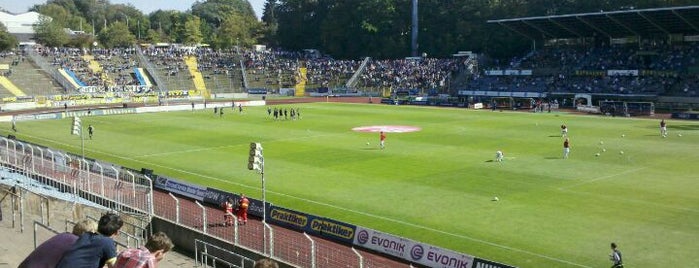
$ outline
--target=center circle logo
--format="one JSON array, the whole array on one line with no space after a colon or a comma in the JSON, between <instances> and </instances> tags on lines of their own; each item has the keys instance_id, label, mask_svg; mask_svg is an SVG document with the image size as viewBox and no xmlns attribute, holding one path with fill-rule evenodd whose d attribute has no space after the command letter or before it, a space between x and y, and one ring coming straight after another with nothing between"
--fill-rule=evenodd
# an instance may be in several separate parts
<instances>
[{"instance_id":1,"label":"center circle logo","mask_svg":"<svg viewBox=\"0 0 699 268\"><path fill-rule=\"evenodd\" d=\"M375 126L363 126L352 128L353 131L360 132L379 132L384 131L382 132L397 133L403 133L420 131L422 128L413 126L391 125L377 125Z\"/></svg>"},{"instance_id":2,"label":"center circle logo","mask_svg":"<svg viewBox=\"0 0 699 268\"><path fill-rule=\"evenodd\" d=\"M411 258L416 261L422 259L422 258L424 254L424 248L420 245L417 245L413 246L410 252Z\"/></svg>"},{"instance_id":3,"label":"center circle logo","mask_svg":"<svg viewBox=\"0 0 699 268\"><path fill-rule=\"evenodd\" d=\"M361 230L357 235L357 239L358 243L363 244L364 244L368 241L369 237L369 235L367 231L365 230Z\"/></svg>"}]
</instances>

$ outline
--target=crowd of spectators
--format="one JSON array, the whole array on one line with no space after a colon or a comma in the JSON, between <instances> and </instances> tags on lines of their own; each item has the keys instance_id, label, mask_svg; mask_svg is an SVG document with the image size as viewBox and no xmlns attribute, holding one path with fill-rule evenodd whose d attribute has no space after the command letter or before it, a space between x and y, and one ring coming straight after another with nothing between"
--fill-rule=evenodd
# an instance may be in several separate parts
<instances>
[{"instance_id":1,"label":"crowd of spectators","mask_svg":"<svg viewBox=\"0 0 699 268\"><path fill-rule=\"evenodd\" d=\"M522 58L514 59L504 66L495 65L486 68L503 70L504 69L531 70L531 75L482 75L474 76L464 85L459 87L469 90L509 91L583 93L626 94L646 94L695 95L696 75L691 75L690 67L696 67L699 59L699 44L676 44L672 45L662 42L644 42L643 44L617 45L607 45L588 47L547 47L531 53ZM615 75L610 70L619 70Z\"/></svg>"},{"instance_id":2,"label":"crowd of spectators","mask_svg":"<svg viewBox=\"0 0 699 268\"><path fill-rule=\"evenodd\" d=\"M247 76L248 87L263 87L272 89L292 87L303 80L312 88L341 88L355 73L359 73L356 86L362 88L404 90L428 90L452 87L462 90L529 92L592 93L619 94L668 94L694 96L699 82L699 77L690 71L699 64L699 44L675 44L646 42L642 44L620 45L546 47L510 61L505 65L486 66L481 69L505 69L532 70L527 74L507 75L489 75L482 72L468 72L462 58L437 59L433 58L411 58L388 60L369 60L361 71L363 60L335 60L329 57L300 51L234 49L218 50L207 48L145 48L144 55L168 76L175 76L191 81L191 75L186 71L185 56L195 56L205 80L222 76L230 82L229 87L242 88L245 84L243 80ZM132 70L139 65L133 49L104 49L38 48L38 52L56 66L69 69L85 84L98 87L139 85ZM102 73L92 70L83 55L92 55L102 66ZM450 85L454 77L461 74L471 77L459 85ZM304 77L299 71L303 66L307 71ZM607 73L611 70L622 70L617 74Z\"/></svg>"},{"instance_id":3,"label":"crowd of spectators","mask_svg":"<svg viewBox=\"0 0 699 268\"><path fill-rule=\"evenodd\" d=\"M59 48L55 47L51 48L43 47L37 47L37 52L42 56L48 59L51 64L59 68L71 70L81 82L88 86L99 86L104 87L105 83L100 74L92 71L89 67L89 62L83 59L83 55L87 54L86 50L78 48L69 48L65 47Z\"/></svg>"},{"instance_id":4,"label":"crowd of spectators","mask_svg":"<svg viewBox=\"0 0 699 268\"><path fill-rule=\"evenodd\" d=\"M151 90L142 86L136 78L133 69L139 66L135 56L135 50L130 48L122 48L106 49L96 48L92 49L78 48L60 48L36 47L36 52L41 56L47 59L50 64L61 69L66 69L74 73L76 78L81 82L91 91L110 92L119 92L130 91L142 93ZM99 63L100 68L90 68L90 58L84 56L92 56L92 59Z\"/></svg>"},{"instance_id":5,"label":"crowd of spectators","mask_svg":"<svg viewBox=\"0 0 699 268\"><path fill-rule=\"evenodd\" d=\"M370 62L361 76L361 80L360 85L368 87L388 88L397 89L434 89L447 86L451 74L462 69L463 65L461 59L449 59L422 58L418 59L377 60Z\"/></svg>"},{"instance_id":6,"label":"crowd of spectators","mask_svg":"<svg viewBox=\"0 0 699 268\"><path fill-rule=\"evenodd\" d=\"M108 76L109 86L118 86L139 85L139 81L132 75L133 69L139 67L138 61L135 58L135 49L131 48L119 49L121 48L115 48L111 49L92 49L90 52L94 59L100 63L103 72Z\"/></svg>"}]
</instances>

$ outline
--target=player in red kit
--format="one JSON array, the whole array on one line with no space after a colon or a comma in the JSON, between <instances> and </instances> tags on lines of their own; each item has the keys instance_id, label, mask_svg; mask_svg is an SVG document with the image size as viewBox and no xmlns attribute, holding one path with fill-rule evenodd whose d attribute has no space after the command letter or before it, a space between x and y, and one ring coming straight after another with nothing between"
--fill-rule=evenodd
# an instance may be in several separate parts
<instances>
[{"instance_id":1,"label":"player in red kit","mask_svg":"<svg viewBox=\"0 0 699 268\"><path fill-rule=\"evenodd\" d=\"M385 142L386 136L385 132L381 131L380 134L380 148L383 149L385 148Z\"/></svg>"},{"instance_id":2,"label":"player in red kit","mask_svg":"<svg viewBox=\"0 0 699 268\"><path fill-rule=\"evenodd\" d=\"M567 138L565 138L563 145L563 158L566 159L568 158L570 152L570 148L569 139Z\"/></svg>"},{"instance_id":3,"label":"player in red kit","mask_svg":"<svg viewBox=\"0 0 699 268\"><path fill-rule=\"evenodd\" d=\"M228 197L226 201L225 201L223 205L224 209L224 226L232 226L234 223L233 214L234 216L234 206L232 198Z\"/></svg>"},{"instance_id":4,"label":"player in red kit","mask_svg":"<svg viewBox=\"0 0 699 268\"><path fill-rule=\"evenodd\" d=\"M247 222L247 213L249 205L249 201L244 194L241 194L241 197L238 202L237 214L238 218L238 222L241 224L246 224Z\"/></svg>"}]
</instances>

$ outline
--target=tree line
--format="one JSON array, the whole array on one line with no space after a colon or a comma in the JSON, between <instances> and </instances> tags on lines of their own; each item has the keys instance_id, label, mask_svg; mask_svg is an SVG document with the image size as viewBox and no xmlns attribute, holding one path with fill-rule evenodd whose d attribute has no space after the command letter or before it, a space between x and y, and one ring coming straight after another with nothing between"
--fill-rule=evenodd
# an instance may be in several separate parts
<instances>
[{"instance_id":1,"label":"tree line","mask_svg":"<svg viewBox=\"0 0 699 268\"><path fill-rule=\"evenodd\" d=\"M266 0L261 22L247 0L211 0L197 1L186 11L160 9L147 15L130 4L113 4L104 0L50 0L29 9L45 16L36 27L38 42L50 46L91 47L95 42L101 47L121 47L139 43L159 43L206 44L216 49L228 49L237 46L248 47L259 44L291 50L313 48L339 59L356 59L366 56L377 58L401 58L411 55L411 0ZM490 19L496 19L619 10L691 5L695 0L418 0L419 19L418 28L418 51L433 57L446 57L458 51L469 50L500 58L520 55L531 47L528 40L498 25L485 23ZM7 30L0 26L0 49L13 47L13 40L2 33ZM64 28L74 29L78 33L70 36Z\"/></svg>"}]
</instances>

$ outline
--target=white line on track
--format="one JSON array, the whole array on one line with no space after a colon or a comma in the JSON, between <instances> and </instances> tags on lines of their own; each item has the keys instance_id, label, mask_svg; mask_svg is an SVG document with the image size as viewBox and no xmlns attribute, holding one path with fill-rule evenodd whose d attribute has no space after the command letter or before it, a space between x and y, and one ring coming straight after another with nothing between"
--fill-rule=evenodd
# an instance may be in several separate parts
<instances>
[{"instance_id":1,"label":"white line on track","mask_svg":"<svg viewBox=\"0 0 699 268\"><path fill-rule=\"evenodd\" d=\"M346 208L334 205L307 199L286 194L267 190L268 193L272 193L277 195L327 207L366 216L420 229L468 240L495 247L525 254L569 265L580 267L591 268L591 266L580 264L557 258L541 254L488 241L464 235L452 233L412 223L404 221ZM148 165L192 175L213 180L224 183L234 185L245 188L259 190L259 187L254 187L235 182L197 173L145 161L128 157L103 152L91 149L88 149L88 151L104 155L108 155L118 158L141 163ZM78 146L36 136L26 135L33 138L47 141L56 144L60 144L65 146L77 148Z\"/></svg>"}]
</instances>

